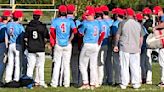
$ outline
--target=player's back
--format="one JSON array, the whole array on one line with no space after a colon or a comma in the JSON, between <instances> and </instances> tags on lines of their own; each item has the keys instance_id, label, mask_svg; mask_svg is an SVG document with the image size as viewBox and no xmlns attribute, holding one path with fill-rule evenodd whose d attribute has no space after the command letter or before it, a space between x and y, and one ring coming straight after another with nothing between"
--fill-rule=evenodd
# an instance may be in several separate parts
<instances>
[{"instance_id":1,"label":"player's back","mask_svg":"<svg viewBox=\"0 0 164 92\"><path fill-rule=\"evenodd\" d=\"M45 38L48 38L48 29L47 31L46 25L42 24L42 22L36 20L32 20L27 26L26 28L25 37L26 38L28 39L28 44L27 48L28 46L28 51L31 52L35 52L33 53L38 52L44 52L45 48Z\"/></svg>"},{"instance_id":2,"label":"player's back","mask_svg":"<svg viewBox=\"0 0 164 92\"><path fill-rule=\"evenodd\" d=\"M73 21L73 20L65 18L58 18L54 19L51 26L55 28L56 34L56 36L57 44L61 46L65 46L69 44L68 43L70 35L71 28L75 27L75 25Z\"/></svg>"},{"instance_id":3,"label":"player's back","mask_svg":"<svg viewBox=\"0 0 164 92\"><path fill-rule=\"evenodd\" d=\"M96 20L92 21L87 21L83 22L82 26L79 30L81 34L81 31L83 35L84 34L83 42L86 43L97 43L98 41L99 36L100 32L100 25L98 21Z\"/></svg>"},{"instance_id":4,"label":"player's back","mask_svg":"<svg viewBox=\"0 0 164 92\"><path fill-rule=\"evenodd\" d=\"M7 32L9 39L9 43L15 43L20 44L23 42L21 42L23 38L24 28L21 24L14 22L9 22L7 25Z\"/></svg>"},{"instance_id":5,"label":"player's back","mask_svg":"<svg viewBox=\"0 0 164 92\"><path fill-rule=\"evenodd\" d=\"M104 20L99 20L100 24L101 30L105 32L105 39L106 37L107 39L110 34L110 27L106 21Z\"/></svg>"}]
</instances>

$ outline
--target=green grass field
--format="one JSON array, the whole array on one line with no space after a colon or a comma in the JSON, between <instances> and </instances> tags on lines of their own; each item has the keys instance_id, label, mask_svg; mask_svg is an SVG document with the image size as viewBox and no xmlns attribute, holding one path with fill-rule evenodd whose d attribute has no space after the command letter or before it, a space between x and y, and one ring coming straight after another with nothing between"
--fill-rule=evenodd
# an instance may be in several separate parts
<instances>
[{"instance_id":1,"label":"green grass field","mask_svg":"<svg viewBox=\"0 0 164 92\"><path fill-rule=\"evenodd\" d=\"M107 86L103 86L100 88L95 89L93 92L160 92L164 92L164 88L162 89L157 86L157 85L160 81L160 67L158 63L153 63L153 85L142 85L142 87L141 88L136 90L130 87L125 90L122 90L118 87ZM92 92L91 90L78 90L78 88L72 87L68 88L60 87L56 88L52 88L50 87L46 89L45 88L41 88L37 87L39 88L35 88L31 90L30 89L22 88L0 88L0 92ZM51 64L52 62L48 59L46 60L45 69L45 77L46 83L49 83L50 82L51 68Z\"/></svg>"}]
</instances>

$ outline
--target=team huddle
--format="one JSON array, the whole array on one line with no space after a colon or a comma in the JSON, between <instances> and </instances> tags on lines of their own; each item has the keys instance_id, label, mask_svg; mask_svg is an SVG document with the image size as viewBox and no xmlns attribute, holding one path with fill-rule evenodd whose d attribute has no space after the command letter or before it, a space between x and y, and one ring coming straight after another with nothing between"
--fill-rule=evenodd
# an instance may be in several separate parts
<instances>
[{"instance_id":1,"label":"team huddle","mask_svg":"<svg viewBox=\"0 0 164 92\"><path fill-rule=\"evenodd\" d=\"M76 12L75 7L72 3L68 5L60 5L58 8L59 12L57 17L52 20L51 25L49 31L44 23L40 22L40 17L43 16L43 12L38 9L33 11L33 21L32 19L25 28L21 23L23 16L23 12L19 10L16 10L12 13L6 9L1 16L0 29L0 77L1 85L3 82L3 77L4 75L5 84L4 85L8 87L14 83L16 84L25 81L24 86L28 86L32 84L31 89L33 85L34 86L40 86L46 88L48 87L44 79L45 51L45 45L49 40L51 47L48 49L51 49L53 53L53 63L51 79L50 86L56 88L62 85L67 88L70 87L70 84L80 85L79 89L89 89L93 90L96 88L100 87L104 84L119 86L122 89L126 89L130 83L135 90L141 87L141 84L152 84L152 64L151 54L153 49L148 47L146 42L148 35L157 31L161 34L163 33L160 30L164 28L164 16L163 9L159 6L155 6L152 11L149 7L144 8L142 12L135 13L135 11L131 8L123 9L119 8L115 8L110 12L108 7L104 5L97 7L90 6L86 6L85 10L82 16L81 20L75 19L74 13ZM164 87L164 48L159 48L159 63L161 67L161 81L159 84L160 87ZM164 45L164 40L162 39L159 41ZM108 16L112 14L112 17Z\"/></svg>"}]
</instances>

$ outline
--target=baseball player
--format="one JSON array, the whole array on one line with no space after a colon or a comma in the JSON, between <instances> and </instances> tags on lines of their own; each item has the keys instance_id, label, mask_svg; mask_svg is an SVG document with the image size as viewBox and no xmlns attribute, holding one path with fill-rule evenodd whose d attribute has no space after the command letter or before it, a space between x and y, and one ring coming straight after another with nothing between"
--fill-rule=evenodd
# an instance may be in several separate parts
<instances>
[{"instance_id":1,"label":"baseball player","mask_svg":"<svg viewBox=\"0 0 164 92\"><path fill-rule=\"evenodd\" d=\"M41 86L42 87L47 88L47 85L45 84L44 77L44 72L45 56L45 42L46 42L48 38L49 40L49 35L48 31L46 27L47 26L43 24L43 23L39 21L41 15L42 16L43 14L41 10L34 10L33 13L33 20L27 25L24 38L27 44L28 55L27 56L28 61L27 66L27 76L32 78L33 76L33 72L36 65L36 75L35 82Z\"/></svg>"},{"instance_id":2,"label":"baseball player","mask_svg":"<svg viewBox=\"0 0 164 92\"><path fill-rule=\"evenodd\" d=\"M119 50L120 62L121 68L121 83L120 85L121 89L126 89L127 85L128 86L130 79L129 77L131 73L131 81L133 88L137 89L140 88L141 84L140 85L141 80L140 59L140 53L142 42L143 37L142 36L142 29L140 24L136 21L135 22L133 15L134 17L135 12L131 8L127 8L129 9L126 9L127 15L127 19L121 22L119 26L119 28L116 35L116 40L114 50L116 53ZM119 48L118 50L118 41L119 43ZM129 70L130 68L130 72L129 74Z\"/></svg>"},{"instance_id":3,"label":"baseball player","mask_svg":"<svg viewBox=\"0 0 164 92\"><path fill-rule=\"evenodd\" d=\"M125 13L123 9L119 8L117 8L115 9L116 19L113 23L111 29L111 33L113 41L116 39L116 34L118 30L119 23L122 21L123 21ZM120 68L121 70L120 66L119 53L117 52L113 52L113 64L114 78L115 82L114 86L116 86L121 83L121 82L120 75L121 77L120 72Z\"/></svg>"},{"instance_id":4,"label":"baseball player","mask_svg":"<svg viewBox=\"0 0 164 92\"><path fill-rule=\"evenodd\" d=\"M153 13L157 15L159 16L157 17L161 17L160 21L162 22L160 23L158 24L160 25L158 25L153 28L153 32L154 31L158 29L164 28L164 13L161 7L159 6L155 6L153 9ZM164 87L164 50L162 47L159 51L159 63L161 67L161 81L158 86L160 87ZM164 44L164 43L163 42L163 44Z\"/></svg>"},{"instance_id":5,"label":"baseball player","mask_svg":"<svg viewBox=\"0 0 164 92\"><path fill-rule=\"evenodd\" d=\"M25 31L23 27L20 23L20 20L21 22L23 16L23 12L19 10L16 10L13 14L13 22L9 22L7 25L7 33L6 37L7 36L9 40L8 55L9 59L8 57L8 62L6 68L6 74L5 79L6 83L13 81L11 80L18 82L20 77L20 60L21 56L20 58L21 55L20 54L22 50L22 45L23 41L22 38L23 40L23 35ZM12 80L13 71L14 69L14 76Z\"/></svg>"},{"instance_id":6,"label":"baseball player","mask_svg":"<svg viewBox=\"0 0 164 92\"><path fill-rule=\"evenodd\" d=\"M66 19L67 11L67 7L64 5L60 5L59 8L59 16L61 17L53 19L52 22L50 31L50 35L52 35L52 37L54 40L56 44L55 43L54 52L54 60L53 58L54 64L53 73L51 81L51 86L56 88L58 85L59 74L60 70L60 67L63 63L64 72L63 70L64 76L64 83L63 83L66 88L70 86L70 65L71 53L72 47L71 42L73 38L73 35L78 32L77 31L75 24L73 21L74 20L71 20L67 18Z\"/></svg>"},{"instance_id":7,"label":"baseball player","mask_svg":"<svg viewBox=\"0 0 164 92\"><path fill-rule=\"evenodd\" d=\"M146 40L148 35L149 34L151 33L150 28L151 26L152 28L153 22L152 18L151 20L151 16L152 12L151 9L147 8L144 8L142 12L143 14L143 18L144 16L145 22L143 24L143 28L145 33L144 38L143 44L141 50L141 68L142 72L141 70L142 74L142 83L151 84L152 84L152 59L151 55L152 53L152 49L148 48L147 48L146 44Z\"/></svg>"},{"instance_id":8,"label":"baseball player","mask_svg":"<svg viewBox=\"0 0 164 92\"><path fill-rule=\"evenodd\" d=\"M11 18L10 15L11 17L11 12L7 10L5 10L4 12L3 10L3 15L1 16L2 18L2 22L0 22L0 82L2 82L4 70L5 70L5 64L6 60L5 59L6 55L4 54L8 54L5 52L7 52L8 44L8 40L5 36L6 30L7 32L7 27L6 26L8 22L8 20L9 22Z\"/></svg>"},{"instance_id":9,"label":"baseball player","mask_svg":"<svg viewBox=\"0 0 164 92\"><path fill-rule=\"evenodd\" d=\"M108 38L110 34L108 33L110 33L110 29L108 23L104 20L103 19L103 13L100 7L96 7L95 10L95 14L96 12L95 17L96 15L96 21L97 19L100 23L101 31L104 31L105 32L105 36L103 41L102 42L100 46L100 50L98 56L98 85L96 86L100 87L104 81L103 78L104 80L104 65L105 67L104 63L106 59L107 55L108 45L107 47L108 43Z\"/></svg>"},{"instance_id":10,"label":"baseball player","mask_svg":"<svg viewBox=\"0 0 164 92\"><path fill-rule=\"evenodd\" d=\"M105 72L106 72L104 76L108 77L107 78L107 82L110 86L113 82L113 70L112 55L112 40L110 36L109 38L107 55L108 56L105 61L104 63L105 65ZM107 22L109 27L111 27L113 23L113 21L109 16L109 8L106 6L102 5L101 7L100 5L102 12L103 10L103 19Z\"/></svg>"},{"instance_id":11,"label":"baseball player","mask_svg":"<svg viewBox=\"0 0 164 92\"><path fill-rule=\"evenodd\" d=\"M78 64L79 66L78 61L79 53L80 53L78 49L78 35L75 35L75 36L72 42L72 55L70 64L71 64L72 83L76 85L80 84L79 83L79 71ZM75 14L75 6L72 4L68 4L67 7L67 18L73 20L74 21L77 28L79 28L77 27L81 24L79 20L75 19L74 12Z\"/></svg>"},{"instance_id":12,"label":"baseball player","mask_svg":"<svg viewBox=\"0 0 164 92\"><path fill-rule=\"evenodd\" d=\"M101 28L99 22L100 21L94 20L94 17L95 13L94 8L92 8L90 7L86 12L87 19L84 23L83 21L82 27L80 27L79 32L84 36L83 39L84 44L81 51L80 56L79 64L80 64L79 66L81 74L82 74L82 78L83 84L79 89L90 89L91 87L92 91L95 87L97 83L97 58L99 49L98 44L99 46L104 37L105 33L106 32L101 32ZM88 63L89 64L90 80L90 84L89 82L88 73L87 69L88 71ZM101 33L101 37L100 35Z\"/></svg>"}]
</instances>

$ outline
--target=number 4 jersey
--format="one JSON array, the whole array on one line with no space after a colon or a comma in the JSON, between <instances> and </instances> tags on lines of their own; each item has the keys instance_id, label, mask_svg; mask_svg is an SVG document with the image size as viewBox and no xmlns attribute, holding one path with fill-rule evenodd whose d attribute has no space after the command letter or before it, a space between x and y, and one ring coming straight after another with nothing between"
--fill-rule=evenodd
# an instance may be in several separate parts
<instances>
[{"instance_id":1,"label":"number 4 jersey","mask_svg":"<svg viewBox=\"0 0 164 92\"><path fill-rule=\"evenodd\" d=\"M54 33L55 37L54 36L56 43L57 44L60 46L67 46L69 44L69 40L71 33L72 30L74 34L75 33L77 32L75 24L73 20L66 18L56 18L52 20L51 28L53 28L55 32L54 31L55 35ZM49 33L53 35L53 32L51 32Z\"/></svg>"},{"instance_id":2,"label":"number 4 jersey","mask_svg":"<svg viewBox=\"0 0 164 92\"><path fill-rule=\"evenodd\" d=\"M41 24L43 23L37 20L32 20L27 26L25 32L25 38L27 38L27 48L30 53L43 52L45 52L45 39L48 39L49 38L49 34L47 29L46 26L47 25Z\"/></svg>"}]
</instances>

